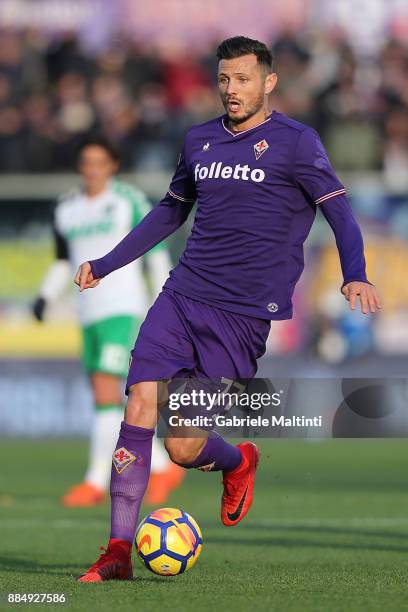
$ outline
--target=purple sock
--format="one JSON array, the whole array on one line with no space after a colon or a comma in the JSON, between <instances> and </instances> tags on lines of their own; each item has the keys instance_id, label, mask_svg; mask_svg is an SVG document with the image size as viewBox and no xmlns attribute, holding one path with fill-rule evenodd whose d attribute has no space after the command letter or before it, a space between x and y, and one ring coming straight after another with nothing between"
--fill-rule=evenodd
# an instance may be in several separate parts
<instances>
[{"instance_id":1,"label":"purple sock","mask_svg":"<svg viewBox=\"0 0 408 612\"><path fill-rule=\"evenodd\" d=\"M147 487L150 472L152 441L154 430L130 425L122 421L118 442L113 455L110 490L111 500L111 531L110 538L119 538L133 543L140 505Z\"/></svg>"},{"instance_id":2,"label":"purple sock","mask_svg":"<svg viewBox=\"0 0 408 612\"><path fill-rule=\"evenodd\" d=\"M186 468L196 468L205 471L223 471L228 472L234 470L242 462L242 455L240 449L233 445L228 443L221 437L212 433L208 438L206 443L203 449L196 459L192 462L187 464L181 464Z\"/></svg>"}]
</instances>

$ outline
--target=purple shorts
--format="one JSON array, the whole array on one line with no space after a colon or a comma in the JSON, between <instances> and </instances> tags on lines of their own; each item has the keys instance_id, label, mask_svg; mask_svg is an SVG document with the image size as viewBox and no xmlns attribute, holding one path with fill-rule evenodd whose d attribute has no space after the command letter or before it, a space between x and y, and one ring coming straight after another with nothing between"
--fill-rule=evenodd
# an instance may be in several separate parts
<instances>
[{"instance_id":1,"label":"purple shorts","mask_svg":"<svg viewBox=\"0 0 408 612\"><path fill-rule=\"evenodd\" d=\"M232 379L253 377L257 370L256 360L264 354L266 342L270 328L270 320L257 318L234 313L200 302L168 289L164 288L150 309L141 327L133 350L126 388L140 381L153 381L172 378L182 378L191 376L215 379L223 376Z\"/></svg>"}]
</instances>

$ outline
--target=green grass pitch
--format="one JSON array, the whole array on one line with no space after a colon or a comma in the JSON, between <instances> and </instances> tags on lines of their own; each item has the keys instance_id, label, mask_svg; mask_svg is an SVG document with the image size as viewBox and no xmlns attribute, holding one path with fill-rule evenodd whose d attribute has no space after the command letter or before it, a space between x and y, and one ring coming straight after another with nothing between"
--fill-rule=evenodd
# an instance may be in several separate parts
<instances>
[{"instance_id":1,"label":"green grass pitch","mask_svg":"<svg viewBox=\"0 0 408 612\"><path fill-rule=\"evenodd\" d=\"M344 611L408 610L408 443L403 440L336 440L322 441L260 440L262 454L254 505L245 521L235 528L224 528L219 521L220 474L190 471L182 489L173 494L167 505L183 508L195 517L203 530L204 548L197 565L188 573L173 578L158 577L148 572L135 560L135 580L131 582L109 582L102 584L79 584L73 579L95 560L99 553L98 546L106 544L108 525L108 505L92 509L68 510L58 506L58 497L67 487L81 478L86 458L86 444L82 441L2 441L0 445L0 588L3 597L1 609L13 609L3 601L5 593L66 593L69 601L64 605L26 605L18 608L65 609L69 612L91 610L149 611L254 610ZM142 508L142 517L149 510Z\"/></svg>"}]
</instances>

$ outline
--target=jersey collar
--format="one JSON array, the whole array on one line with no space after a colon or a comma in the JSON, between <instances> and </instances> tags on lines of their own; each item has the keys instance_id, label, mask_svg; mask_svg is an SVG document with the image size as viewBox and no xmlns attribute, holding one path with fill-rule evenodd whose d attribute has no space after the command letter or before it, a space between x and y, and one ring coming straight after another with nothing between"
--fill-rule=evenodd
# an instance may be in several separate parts
<instances>
[{"instance_id":1,"label":"jersey collar","mask_svg":"<svg viewBox=\"0 0 408 612\"><path fill-rule=\"evenodd\" d=\"M275 110L273 110L270 116L264 121L252 127L242 131L235 133L230 130L226 127L226 122L227 116L226 114L221 117L221 122L223 127L226 132L234 137L236 137L246 133L257 128L262 125L270 121Z\"/></svg>"}]
</instances>

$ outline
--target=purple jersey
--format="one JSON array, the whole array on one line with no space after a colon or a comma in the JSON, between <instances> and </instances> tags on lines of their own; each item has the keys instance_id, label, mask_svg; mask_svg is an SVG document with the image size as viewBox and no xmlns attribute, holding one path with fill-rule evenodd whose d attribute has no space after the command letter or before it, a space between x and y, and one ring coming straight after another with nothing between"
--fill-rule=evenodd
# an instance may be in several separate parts
<instances>
[{"instance_id":1,"label":"purple jersey","mask_svg":"<svg viewBox=\"0 0 408 612\"><path fill-rule=\"evenodd\" d=\"M317 204L337 195L345 193L345 189L333 171L317 133L312 129L275 111L266 121L251 129L235 134L228 130L223 117L193 128L188 132L177 170L171 183L169 193L187 202L197 199L198 205L191 236L176 268L172 270L165 286L188 296L238 313L273 319L286 319L292 316L292 293L304 267L303 244L308 235L315 217Z\"/></svg>"},{"instance_id":2,"label":"purple jersey","mask_svg":"<svg viewBox=\"0 0 408 612\"><path fill-rule=\"evenodd\" d=\"M354 280L367 282L361 233L345 196L345 190L331 166L316 130L274 111L263 123L234 135L226 126L226 116L219 117L204 124L192 127L187 134L177 169L166 196L133 231L108 255L91 263L94 276L103 276L141 255L180 226L185 220L197 199L197 209L191 234L178 264L171 272L165 287L202 302L236 313L266 319L289 319L292 315L292 293L304 267L303 244L312 226L318 204L335 233L345 283Z\"/></svg>"}]
</instances>

